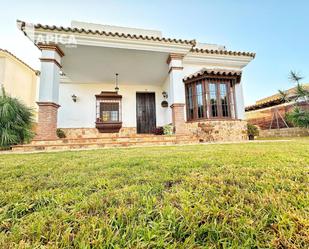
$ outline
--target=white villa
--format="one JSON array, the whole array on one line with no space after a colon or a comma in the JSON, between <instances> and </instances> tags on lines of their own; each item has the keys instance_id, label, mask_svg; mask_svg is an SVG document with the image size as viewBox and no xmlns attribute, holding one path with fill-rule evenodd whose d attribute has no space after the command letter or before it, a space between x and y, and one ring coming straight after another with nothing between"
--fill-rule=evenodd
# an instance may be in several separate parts
<instances>
[{"instance_id":1,"label":"white villa","mask_svg":"<svg viewBox=\"0 0 309 249\"><path fill-rule=\"evenodd\" d=\"M87 130L97 134L103 133L138 134L152 133L156 127L172 124L176 135L189 134L206 137L212 140L237 140L246 139L244 115L245 111L241 78L243 68L255 57L255 53L228 51L224 46L200 43L193 40L172 39L163 37L160 31L111 26L72 21L71 27L60 27L37 24L29 27L25 22L17 21L18 27L41 51L41 68L39 98L37 103L39 107L37 134L36 140L49 140L56 139L56 128L62 128L70 135Z\"/></svg>"}]
</instances>

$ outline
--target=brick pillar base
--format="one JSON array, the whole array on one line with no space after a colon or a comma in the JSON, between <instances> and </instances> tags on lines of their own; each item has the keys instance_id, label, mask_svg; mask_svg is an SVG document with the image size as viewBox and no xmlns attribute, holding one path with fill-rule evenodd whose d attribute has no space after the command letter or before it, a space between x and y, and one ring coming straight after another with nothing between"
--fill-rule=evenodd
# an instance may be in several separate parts
<instances>
[{"instance_id":1,"label":"brick pillar base","mask_svg":"<svg viewBox=\"0 0 309 249\"><path fill-rule=\"evenodd\" d=\"M172 111L172 120L176 135L177 134L182 134L186 133L185 125L184 108L185 104L179 103L175 103L171 105Z\"/></svg>"},{"instance_id":2,"label":"brick pillar base","mask_svg":"<svg viewBox=\"0 0 309 249\"><path fill-rule=\"evenodd\" d=\"M52 102L37 102L38 106L39 106L38 115L38 122L35 139L40 140L58 139L57 138L56 132L57 126L57 110L61 106L57 104Z\"/></svg>"}]
</instances>

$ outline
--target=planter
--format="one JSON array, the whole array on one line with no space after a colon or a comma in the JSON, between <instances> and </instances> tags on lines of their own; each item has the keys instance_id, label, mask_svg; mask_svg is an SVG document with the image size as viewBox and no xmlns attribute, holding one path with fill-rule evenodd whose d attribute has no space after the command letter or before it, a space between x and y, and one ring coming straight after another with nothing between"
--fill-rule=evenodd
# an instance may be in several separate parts
<instances>
[{"instance_id":1,"label":"planter","mask_svg":"<svg viewBox=\"0 0 309 249\"><path fill-rule=\"evenodd\" d=\"M122 126L122 122L103 122L97 121L96 123L96 127L100 133L118 133L120 130Z\"/></svg>"},{"instance_id":2,"label":"planter","mask_svg":"<svg viewBox=\"0 0 309 249\"><path fill-rule=\"evenodd\" d=\"M254 135L248 135L249 139L250 140L254 140Z\"/></svg>"}]
</instances>

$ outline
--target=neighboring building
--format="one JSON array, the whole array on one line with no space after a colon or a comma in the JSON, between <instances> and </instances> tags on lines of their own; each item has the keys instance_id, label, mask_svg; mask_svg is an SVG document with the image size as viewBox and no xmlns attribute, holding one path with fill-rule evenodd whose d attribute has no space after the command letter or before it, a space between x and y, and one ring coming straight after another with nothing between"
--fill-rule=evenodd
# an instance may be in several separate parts
<instances>
[{"instance_id":1,"label":"neighboring building","mask_svg":"<svg viewBox=\"0 0 309 249\"><path fill-rule=\"evenodd\" d=\"M285 91L289 100L286 104L279 93L273 95L259 100L254 105L248 106L244 109L246 110L245 115L247 122L256 125L263 130L273 128L271 129L283 128L287 128L283 120L285 117L286 113L290 112L295 106L296 94L295 96L296 87L291 88ZM309 105L304 101L298 101L297 105L305 109L309 109ZM309 90L309 84L304 84L305 89ZM290 126L292 124L287 124Z\"/></svg>"},{"instance_id":2,"label":"neighboring building","mask_svg":"<svg viewBox=\"0 0 309 249\"><path fill-rule=\"evenodd\" d=\"M38 86L38 76L39 72L35 70L7 50L0 49L0 87L3 86L7 94L20 100L29 107L33 108L35 114L35 118L37 118L37 113L38 107L36 103Z\"/></svg>"},{"instance_id":3,"label":"neighboring building","mask_svg":"<svg viewBox=\"0 0 309 249\"><path fill-rule=\"evenodd\" d=\"M42 37L61 37L62 44L36 44L42 52L41 61L41 73L39 97L39 117L37 135L37 139L56 139L55 131L57 127L64 128L67 133L78 137L80 132L92 132L96 134L110 132L123 134L152 133L156 127L172 123L176 134L204 134L207 140L237 140L246 139L246 124L244 120L244 103L241 79L242 69L255 57L255 53L227 51L223 46L207 44L200 44L193 40L187 40L164 38L160 31L137 29L76 22L72 22L71 27L66 28L39 24L34 25L32 32L28 31L26 22L18 21L19 28L27 37L42 41ZM120 91L115 91L116 73L119 78L118 87Z\"/></svg>"}]
</instances>

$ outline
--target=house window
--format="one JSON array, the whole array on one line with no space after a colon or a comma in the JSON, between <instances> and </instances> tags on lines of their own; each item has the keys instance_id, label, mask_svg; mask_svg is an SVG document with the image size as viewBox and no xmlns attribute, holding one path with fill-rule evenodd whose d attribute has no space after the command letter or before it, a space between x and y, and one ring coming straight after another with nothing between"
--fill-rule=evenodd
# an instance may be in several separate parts
<instances>
[{"instance_id":1,"label":"house window","mask_svg":"<svg viewBox=\"0 0 309 249\"><path fill-rule=\"evenodd\" d=\"M188 85L187 88L187 111L188 119L193 119L194 115L193 97L193 89L192 85Z\"/></svg>"},{"instance_id":2,"label":"house window","mask_svg":"<svg viewBox=\"0 0 309 249\"><path fill-rule=\"evenodd\" d=\"M100 102L100 117L102 122L119 122L119 102L103 101L104 102Z\"/></svg>"},{"instance_id":3,"label":"house window","mask_svg":"<svg viewBox=\"0 0 309 249\"><path fill-rule=\"evenodd\" d=\"M117 93L118 92L101 92L100 94L96 95L95 94L96 100L96 128L101 132L119 132L120 128L122 127L121 116L122 116L121 111L122 96Z\"/></svg>"},{"instance_id":4,"label":"house window","mask_svg":"<svg viewBox=\"0 0 309 249\"><path fill-rule=\"evenodd\" d=\"M220 93L221 101L220 99L221 103L222 113L222 117L229 117L229 106L228 101L227 84L225 83L220 83Z\"/></svg>"},{"instance_id":5,"label":"house window","mask_svg":"<svg viewBox=\"0 0 309 249\"><path fill-rule=\"evenodd\" d=\"M232 87L231 87L233 79L205 78L194 81L186 82L186 92L187 120L196 120L208 118L209 119L231 119L231 96L230 96Z\"/></svg>"},{"instance_id":6,"label":"house window","mask_svg":"<svg viewBox=\"0 0 309 249\"><path fill-rule=\"evenodd\" d=\"M214 83L209 83L208 87L209 87L210 106L210 113L211 117L218 117L217 98L217 85Z\"/></svg>"},{"instance_id":7,"label":"house window","mask_svg":"<svg viewBox=\"0 0 309 249\"><path fill-rule=\"evenodd\" d=\"M197 118L204 118L204 108L203 91L203 87L202 82L198 82L196 85L196 93L197 109Z\"/></svg>"}]
</instances>

